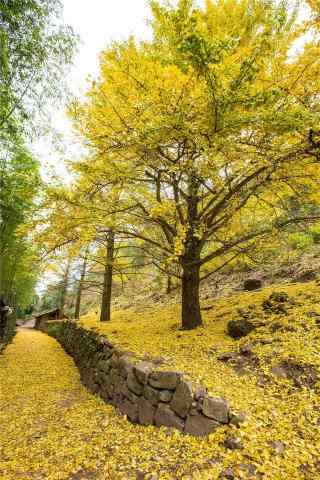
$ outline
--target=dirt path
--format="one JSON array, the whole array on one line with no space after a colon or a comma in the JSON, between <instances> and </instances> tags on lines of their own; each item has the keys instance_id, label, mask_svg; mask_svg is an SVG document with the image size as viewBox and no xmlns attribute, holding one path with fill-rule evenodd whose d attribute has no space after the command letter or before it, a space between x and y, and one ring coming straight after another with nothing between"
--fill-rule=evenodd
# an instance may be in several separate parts
<instances>
[{"instance_id":1,"label":"dirt path","mask_svg":"<svg viewBox=\"0 0 320 480\"><path fill-rule=\"evenodd\" d=\"M21 326L20 328L34 328L35 326L35 318L32 318L26 322L22 325Z\"/></svg>"}]
</instances>

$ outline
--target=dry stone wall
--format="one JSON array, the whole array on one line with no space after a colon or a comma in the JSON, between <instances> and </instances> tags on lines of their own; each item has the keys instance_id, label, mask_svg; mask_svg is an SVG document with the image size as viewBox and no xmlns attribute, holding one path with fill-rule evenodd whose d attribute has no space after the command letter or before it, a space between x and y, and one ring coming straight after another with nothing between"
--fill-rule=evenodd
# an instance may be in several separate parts
<instances>
[{"instance_id":1,"label":"dry stone wall","mask_svg":"<svg viewBox=\"0 0 320 480\"><path fill-rule=\"evenodd\" d=\"M132 356L119 350L106 339L93 332L80 327L74 322L64 321L62 322L49 322L41 328L59 341L67 353L71 355L79 369L82 381L90 391L100 396L107 402L118 408L131 422L139 424L172 427L182 432L196 436L206 436L222 425L230 423L236 424L238 418L236 414L232 413L226 400L222 398L209 396L205 388L201 385L194 387L180 372L159 370L155 364L143 361L138 361Z\"/></svg>"}]
</instances>

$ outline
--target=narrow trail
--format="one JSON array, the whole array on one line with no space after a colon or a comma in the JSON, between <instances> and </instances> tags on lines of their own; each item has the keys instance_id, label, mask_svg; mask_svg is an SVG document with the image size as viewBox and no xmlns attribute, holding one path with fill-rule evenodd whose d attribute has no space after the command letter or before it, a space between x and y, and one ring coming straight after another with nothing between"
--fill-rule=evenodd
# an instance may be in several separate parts
<instances>
[{"instance_id":1,"label":"narrow trail","mask_svg":"<svg viewBox=\"0 0 320 480\"><path fill-rule=\"evenodd\" d=\"M220 473L234 469L237 479L294 480L314 480L319 478L319 405L317 392L309 389L285 390L271 384L270 391L265 388L263 392L269 395L271 410L266 409L266 403L259 403L258 397L252 405L249 420L240 431L227 427L218 429L207 438L196 438L165 428L145 427L131 424L111 406L104 403L100 398L90 394L80 382L79 373L72 360L54 339L32 329L21 328L12 342L0 356L0 480L217 480L223 478ZM304 353L314 353L313 333L303 330L297 341L299 349L309 334L310 343L304 343ZM226 448L224 442L229 435L238 435L244 443L244 450ZM270 440L277 440L283 443L285 449L283 454L270 453ZM243 392L239 391L239 395L247 394L248 388Z\"/></svg>"},{"instance_id":2,"label":"narrow trail","mask_svg":"<svg viewBox=\"0 0 320 480\"><path fill-rule=\"evenodd\" d=\"M179 433L132 425L111 406L107 405L100 399L90 394L80 382L79 374L71 358L67 356L60 346L54 339L34 330L20 328L13 342L0 357L0 480L61 480L140 479L153 480L162 479L205 478L189 476L193 468L197 469L196 455L203 466L201 447L208 447L205 440L196 441Z\"/></svg>"},{"instance_id":3,"label":"narrow trail","mask_svg":"<svg viewBox=\"0 0 320 480\"><path fill-rule=\"evenodd\" d=\"M105 458L106 452L99 442L102 432L110 420L110 415L116 416L111 408L105 405L87 392L80 382L78 373L72 361L54 340L41 333L27 329L20 329L13 343L0 358L0 479L63 479L98 478L97 467L101 462L101 452Z\"/></svg>"},{"instance_id":4,"label":"narrow trail","mask_svg":"<svg viewBox=\"0 0 320 480\"><path fill-rule=\"evenodd\" d=\"M0 358L0 480L23 479L63 479L78 480L83 479L136 478L135 459L128 456L128 445L134 438L139 441L142 430L131 425L110 406L104 404L100 399L89 394L80 382L78 372L71 359L64 352L55 340L39 332L27 329L20 329L14 341ZM123 432L126 437L123 441Z\"/></svg>"}]
</instances>

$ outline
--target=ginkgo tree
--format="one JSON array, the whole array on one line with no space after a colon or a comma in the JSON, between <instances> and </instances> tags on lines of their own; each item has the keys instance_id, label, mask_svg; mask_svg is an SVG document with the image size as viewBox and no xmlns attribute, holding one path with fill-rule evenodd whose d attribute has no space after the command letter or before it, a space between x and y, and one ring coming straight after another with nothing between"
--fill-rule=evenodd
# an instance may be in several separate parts
<instances>
[{"instance_id":1,"label":"ginkgo tree","mask_svg":"<svg viewBox=\"0 0 320 480\"><path fill-rule=\"evenodd\" d=\"M128 247L122 236L118 235L119 221L118 203L121 192L121 186L114 182L110 185L102 172L99 182L95 182L90 169L86 168L86 160L73 161L74 185L65 185L53 184L47 185L42 201L41 209L36 220L36 224L41 225L37 235L37 243L41 246L49 267L52 260L53 265L58 262L66 255L73 259L73 271L78 270L76 281L77 285L75 307L75 319L80 317L82 291L93 289L101 294L101 309L100 320L104 322L111 320L111 309L113 280L115 275L127 276L130 269L130 256L121 252ZM69 267L64 270L69 278ZM69 282L64 278L62 284ZM97 172L98 164L96 164L95 175Z\"/></svg>"},{"instance_id":2,"label":"ginkgo tree","mask_svg":"<svg viewBox=\"0 0 320 480\"><path fill-rule=\"evenodd\" d=\"M154 39L148 42L139 42L132 38L127 41L113 44L101 54L101 75L88 92L86 100L73 104L69 110L77 130L94 153L88 163L91 173L97 167L96 184L104 168L110 184L122 183L123 192L117 206L122 218L122 232L150 245L162 260L163 269L175 264L181 272L182 298L182 328L190 329L202 324L199 296L199 286L204 266L210 262L211 268L219 268L250 247L256 240L272 234L292 223L311 221L309 216L291 216L286 209L286 197L303 190L304 200L316 197L320 156L319 131L320 127L319 90L320 49L313 31L308 31L315 41L303 42L309 24L299 22L297 13L288 2L233 0L215 1L207 0L205 8L200 8L191 0L180 0L177 6L152 1Z\"/></svg>"}]
</instances>

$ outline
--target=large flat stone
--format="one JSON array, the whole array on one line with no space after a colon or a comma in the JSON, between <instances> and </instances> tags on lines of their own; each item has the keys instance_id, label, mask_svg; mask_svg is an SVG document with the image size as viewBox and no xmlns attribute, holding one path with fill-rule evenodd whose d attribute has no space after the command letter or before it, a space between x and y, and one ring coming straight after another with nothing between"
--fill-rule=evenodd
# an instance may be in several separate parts
<instances>
[{"instance_id":1,"label":"large flat stone","mask_svg":"<svg viewBox=\"0 0 320 480\"><path fill-rule=\"evenodd\" d=\"M127 378L129 374L132 370L133 368L130 357L126 356L123 356L119 358L118 366L120 374L123 378Z\"/></svg>"},{"instance_id":2,"label":"large flat stone","mask_svg":"<svg viewBox=\"0 0 320 480\"><path fill-rule=\"evenodd\" d=\"M202 410L204 415L221 423L227 424L229 420L229 410L228 403L223 398L217 397L206 397L203 399L203 403Z\"/></svg>"},{"instance_id":3,"label":"large flat stone","mask_svg":"<svg viewBox=\"0 0 320 480\"><path fill-rule=\"evenodd\" d=\"M143 397L140 397L138 401L138 415L139 423L143 425L153 425L154 423L156 408L147 400Z\"/></svg>"},{"instance_id":4,"label":"large flat stone","mask_svg":"<svg viewBox=\"0 0 320 480\"><path fill-rule=\"evenodd\" d=\"M133 403L137 403L139 398L137 395L130 390L129 389L126 383L124 383L121 388L121 389L120 393L129 400Z\"/></svg>"},{"instance_id":5,"label":"large flat stone","mask_svg":"<svg viewBox=\"0 0 320 480\"><path fill-rule=\"evenodd\" d=\"M149 385L145 385L143 392L143 395L152 405L157 406L157 405L159 402L159 395L160 391L153 388Z\"/></svg>"},{"instance_id":6,"label":"large flat stone","mask_svg":"<svg viewBox=\"0 0 320 480\"><path fill-rule=\"evenodd\" d=\"M181 417L185 418L190 410L193 400L193 392L191 383L184 380L181 380L178 385L173 396L172 401L170 405L172 410L176 413Z\"/></svg>"},{"instance_id":7,"label":"large flat stone","mask_svg":"<svg viewBox=\"0 0 320 480\"><path fill-rule=\"evenodd\" d=\"M114 352L110 359L112 369L113 368L118 368L119 362L119 356L118 354Z\"/></svg>"},{"instance_id":8,"label":"large flat stone","mask_svg":"<svg viewBox=\"0 0 320 480\"><path fill-rule=\"evenodd\" d=\"M249 291L257 290L262 288L263 284L262 280L260 278L256 278L252 277L253 278L249 278L244 281L244 285L243 286L244 290Z\"/></svg>"},{"instance_id":9,"label":"large flat stone","mask_svg":"<svg viewBox=\"0 0 320 480\"><path fill-rule=\"evenodd\" d=\"M137 395L142 395L144 387L137 381L136 377L133 372L134 371L131 371L128 376L127 381L128 388L134 393Z\"/></svg>"},{"instance_id":10,"label":"large flat stone","mask_svg":"<svg viewBox=\"0 0 320 480\"><path fill-rule=\"evenodd\" d=\"M122 414L126 415L134 424L138 421L138 405L129 401L130 400L125 399L124 401L119 404L119 408Z\"/></svg>"},{"instance_id":11,"label":"large flat stone","mask_svg":"<svg viewBox=\"0 0 320 480\"><path fill-rule=\"evenodd\" d=\"M113 368L110 371L109 375L110 383L114 384L115 385L120 382L122 381L122 377L120 376L119 371Z\"/></svg>"},{"instance_id":12,"label":"large flat stone","mask_svg":"<svg viewBox=\"0 0 320 480\"><path fill-rule=\"evenodd\" d=\"M204 398L207 394L207 388L202 385L198 385L200 384L196 385L194 392L194 397L196 401L197 401Z\"/></svg>"},{"instance_id":13,"label":"large flat stone","mask_svg":"<svg viewBox=\"0 0 320 480\"><path fill-rule=\"evenodd\" d=\"M122 396L122 391L126 384L125 378L124 380L120 375L119 377L119 381L114 384L114 393Z\"/></svg>"},{"instance_id":14,"label":"large flat stone","mask_svg":"<svg viewBox=\"0 0 320 480\"><path fill-rule=\"evenodd\" d=\"M160 404L156 412L155 417L155 424L158 426L162 426L171 427L176 429L180 431L183 431L184 427L184 421L178 416L173 412L167 404Z\"/></svg>"},{"instance_id":15,"label":"large flat stone","mask_svg":"<svg viewBox=\"0 0 320 480\"><path fill-rule=\"evenodd\" d=\"M172 400L173 396L173 392L168 390L159 390L159 395L158 393L159 401L161 402L168 403Z\"/></svg>"},{"instance_id":16,"label":"large flat stone","mask_svg":"<svg viewBox=\"0 0 320 480\"><path fill-rule=\"evenodd\" d=\"M141 361L133 367L134 374L135 374L138 381L143 385L147 384L148 377L154 367L153 363Z\"/></svg>"},{"instance_id":17,"label":"large flat stone","mask_svg":"<svg viewBox=\"0 0 320 480\"><path fill-rule=\"evenodd\" d=\"M174 390L177 386L181 376L180 374L176 372L162 371L157 371L159 372L154 372L150 375L148 380L150 385L155 388L162 389L170 390Z\"/></svg>"},{"instance_id":18,"label":"large flat stone","mask_svg":"<svg viewBox=\"0 0 320 480\"><path fill-rule=\"evenodd\" d=\"M184 432L191 435L196 436L206 436L215 431L220 424L216 421L208 418L201 414L192 416L188 416L186 421L185 426Z\"/></svg>"}]
</instances>

